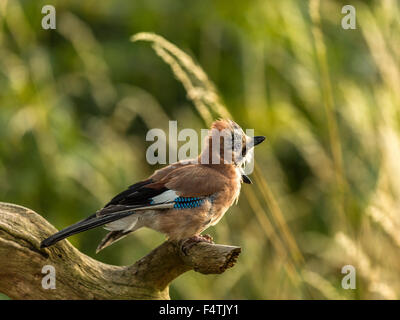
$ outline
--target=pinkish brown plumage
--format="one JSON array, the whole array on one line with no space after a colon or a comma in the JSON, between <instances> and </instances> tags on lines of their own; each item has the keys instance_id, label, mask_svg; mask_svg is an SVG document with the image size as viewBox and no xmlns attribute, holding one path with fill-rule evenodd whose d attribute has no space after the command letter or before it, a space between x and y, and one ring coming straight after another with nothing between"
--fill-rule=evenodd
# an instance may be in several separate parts
<instances>
[{"instance_id":1,"label":"pinkish brown plumage","mask_svg":"<svg viewBox=\"0 0 400 320\"><path fill-rule=\"evenodd\" d=\"M142 227L147 227L163 233L171 240L180 240L198 236L211 225L215 225L220 220L231 205L238 199L242 181L250 181L242 172L241 168L245 161L249 151L257 144L263 141L265 137L248 137L236 123L230 120L218 120L213 123L202 152L197 159L174 163L154 172L149 178L133 185L113 198L105 207L86 219L79 222L53 235L42 242L41 247L47 247L73 234L103 225L110 231L98 246L97 252Z\"/></svg>"}]
</instances>

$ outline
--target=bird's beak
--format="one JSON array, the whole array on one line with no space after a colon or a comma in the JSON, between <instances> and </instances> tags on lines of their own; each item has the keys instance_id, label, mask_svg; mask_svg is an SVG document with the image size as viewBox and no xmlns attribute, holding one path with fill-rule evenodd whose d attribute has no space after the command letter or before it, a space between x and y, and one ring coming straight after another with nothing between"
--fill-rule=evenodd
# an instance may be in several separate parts
<instances>
[{"instance_id":1,"label":"bird's beak","mask_svg":"<svg viewBox=\"0 0 400 320\"><path fill-rule=\"evenodd\" d=\"M265 140L265 137L263 136L255 136L253 139L254 142L253 143L254 147L255 146L261 143Z\"/></svg>"},{"instance_id":2,"label":"bird's beak","mask_svg":"<svg viewBox=\"0 0 400 320\"><path fill-rule=\"evenodd\" d=\"M246 175L242 174L242 181L247 184L252 184L252 182L250 178Z\"/></svg>"}]
</instances>

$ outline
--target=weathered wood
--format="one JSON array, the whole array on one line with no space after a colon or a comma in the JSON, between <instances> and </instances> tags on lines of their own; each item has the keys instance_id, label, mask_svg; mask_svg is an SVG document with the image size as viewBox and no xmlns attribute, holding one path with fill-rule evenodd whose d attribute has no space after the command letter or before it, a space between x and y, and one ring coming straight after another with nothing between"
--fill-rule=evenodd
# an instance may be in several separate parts
<instances>
[{"instance_id":1,"label":"weathered wood","mask_svg":"<svg viewBox=\"0 0 400 320\"><path fill-rule=\"evenodd\" d=\"M41 216L29 209L14 204L0 203L0 291L13 299L169 299L169 283L183 273L192 269L203 274L216 273L221 273L234 265L241 249L239 247L213 244L202 242L196 243L183 252L180 248L180 244L167 241L162 244L131 266L115 266L102 263L82 253L72 246L69 241L64 240L49 248L40 249L40 241L57 231L54 227ZM53 265L56 271L56 289L43 289L41 283L43 277L42 268L46 265Z\"/></svg>"}]
</instances>

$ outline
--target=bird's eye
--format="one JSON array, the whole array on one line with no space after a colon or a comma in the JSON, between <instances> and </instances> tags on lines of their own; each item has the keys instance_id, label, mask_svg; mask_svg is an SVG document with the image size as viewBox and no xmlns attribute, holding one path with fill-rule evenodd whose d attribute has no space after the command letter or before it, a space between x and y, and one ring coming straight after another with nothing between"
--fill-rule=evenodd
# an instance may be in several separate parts
<instances>
[{"instance_id":1,"label":"bird's eye","mask_svg":"<svg viewBox=\"0 0 400 320\"><path fill-rule=\"evenodd\" d=\"M242 141L242 154L243 158L245 156L247 152L246 145L246 140L243 136Z\"/></svg>"},{"instance_id":2,"label":"bird's eye","mask_svg":"<svg viewBox=\"0 0 400 320\"><path fill-rule=\"evenodd\" d=\"M247 152L246 147L246 146L244 143L242 150L242 156L244 157L245 156Z\"/></svg>"}]
</instances>

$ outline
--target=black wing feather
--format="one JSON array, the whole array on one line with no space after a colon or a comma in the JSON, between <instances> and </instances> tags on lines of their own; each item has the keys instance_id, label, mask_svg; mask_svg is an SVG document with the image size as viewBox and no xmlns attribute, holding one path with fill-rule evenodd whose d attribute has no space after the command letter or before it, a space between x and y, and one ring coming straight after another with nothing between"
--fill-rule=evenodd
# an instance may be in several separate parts
<instances>
[{"instance_id":1,"label":"black wing feather","mask_svg":"<svg viewBox=\"0 0 400 320\"><path fill-rule=\"evenodd\" d=\"M120 204L119 202L125 199L126 197L142 188L144 186L153 182L151 179L147 179L149 180L142 181L134 184L128 187L128 189L120 193L110 200L105 206L106 207L110 205Z\"/></svg>"},{"instance_id":2,"label":"black wing feather","mask_svg":"<svg viewBox=\"0 0 400 320\"><path fill-rule=\"evenodd\" d=\"M150 205L152 198L168 190L166 187L156 188L145 187L153 182L151 179L134 184L126 190L122 192L113 198L103 209L98 211L97 214L100 215L107 213L123 210L125 206L135 206L139 205L143 206Z\"/></svg>"}]
</instances>

